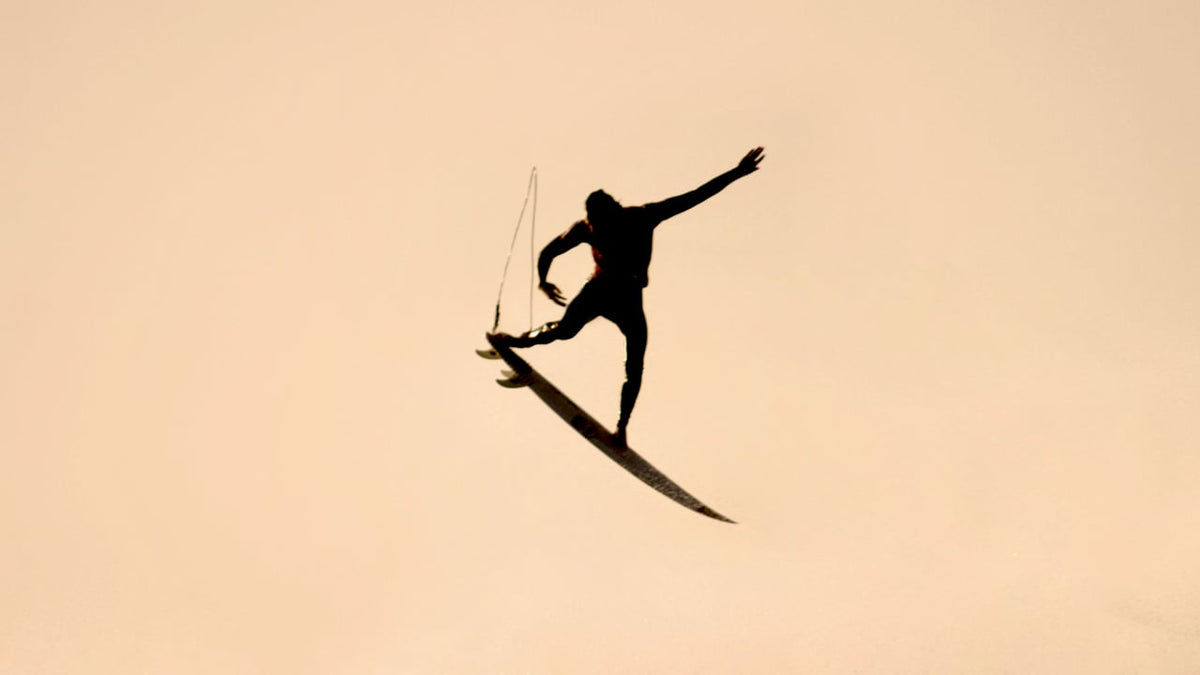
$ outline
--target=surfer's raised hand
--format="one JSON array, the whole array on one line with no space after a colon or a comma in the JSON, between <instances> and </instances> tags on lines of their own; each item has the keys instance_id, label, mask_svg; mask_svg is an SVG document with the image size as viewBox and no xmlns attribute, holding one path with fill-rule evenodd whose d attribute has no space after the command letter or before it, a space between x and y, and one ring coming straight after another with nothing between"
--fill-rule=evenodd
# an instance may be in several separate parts
<instances>
[{"instance_id":1,"label":"surfer's raised hand","mask_svg":"<svg viewBox=\"0 0 1200 675\"><path fill-rule=\"evenodd\" d=\"M545 293L554 303L560 306L566 306L565 297L557 286L547 281L542 281L539 285L539 289Z\"/></svg>"},{"instance_id":2,"label":"surfer's raised hand","mask_svg":"<svg viewBox=\"0 0 1200 675\"><path fill-rule=\"evenodd\" d=\"M760 146L748 152L742 160L737 164L736 170L740 176L746 176L758 169L758 165L764 157L764 149Z\"/></svg>"}]
</instances>

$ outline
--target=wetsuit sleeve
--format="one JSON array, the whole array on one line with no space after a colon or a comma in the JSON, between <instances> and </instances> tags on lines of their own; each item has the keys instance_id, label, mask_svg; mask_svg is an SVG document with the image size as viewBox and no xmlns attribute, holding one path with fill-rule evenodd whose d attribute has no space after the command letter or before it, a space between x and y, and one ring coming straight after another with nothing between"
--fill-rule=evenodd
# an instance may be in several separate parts
<instances>
[{"instance_id":1,"label":"wetsuit sleeve","mask_svg":"<svg viewBox=\"0 0 1200 675\"><path fill-rule=\"evenodd\" d=\"M744 175L745 173L735 168L720 175L691 191L659 202L646 204L644 208L647 215L653 219L656 225L662 221L670 218L692 208L713 196Z\"/></svg>"},{"instance_id":2,"label":"wetsuit sleeve","mask_svg":"<svg viewBox=\"0 0 1200 675\"><path fill-rule=\"evenodd\" d=\"M588 230L585 221L578 221L557 237L552 240L544 247L539 256L538 265L539 282L545 282L553 259L562 254L587 241Z\"/></svg>"}]
</instances>

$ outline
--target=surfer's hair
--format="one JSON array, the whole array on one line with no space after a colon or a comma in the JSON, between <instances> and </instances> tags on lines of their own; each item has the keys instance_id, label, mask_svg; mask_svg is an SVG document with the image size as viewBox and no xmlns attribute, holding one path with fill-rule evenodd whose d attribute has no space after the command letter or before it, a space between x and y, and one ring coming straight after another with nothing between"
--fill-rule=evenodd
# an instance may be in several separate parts
<instances>
[{"instance_id":1,"label":"surfer's hair","mask_svg":"<svg viewBox=\"0 0 1200 675\"><path fill-rule=\"evenodd\" d=\"M589 213L603 213L620 207L620 204L610 195L601 189L593 192L586 199L585 206Z\"/></svg>"}]
</instances>

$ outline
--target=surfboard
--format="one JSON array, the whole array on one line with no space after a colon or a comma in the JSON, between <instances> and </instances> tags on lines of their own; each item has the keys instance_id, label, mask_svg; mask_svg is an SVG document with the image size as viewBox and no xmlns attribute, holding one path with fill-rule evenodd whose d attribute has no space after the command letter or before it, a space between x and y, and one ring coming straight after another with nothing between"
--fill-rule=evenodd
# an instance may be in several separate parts
<instances>
[{"instance_id":1,"label":"surfboard","mask_svg":"<svg viewBox=\"0 0 1200 675\"><path fill-rule=\"evenodd\" d=\"M720 521L731 523L735 522L707 506L657 469L634 450L615 441L613 434L507 346L496 343L490 334L486 337L491 345L491 350L476 350L479 356L489 359L502 359L511 368L498 383L507 388L528 388L557 415L612 461L643 482L682 506L698 513Z\"/></svg>"}]
</instances>

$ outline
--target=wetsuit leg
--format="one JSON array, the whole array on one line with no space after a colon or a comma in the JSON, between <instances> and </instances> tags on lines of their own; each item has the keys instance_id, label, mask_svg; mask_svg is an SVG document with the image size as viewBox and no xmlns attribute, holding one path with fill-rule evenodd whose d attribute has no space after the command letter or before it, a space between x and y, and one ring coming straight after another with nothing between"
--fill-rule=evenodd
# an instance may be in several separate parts
<instances>
[{"instance_id":1,"label":"wetsuit leg","mask_svg":"<svg viewBox=\"0 0 1200 675\"><path fill-rule=\"evenodd\" d=\"M513 338L508 342L509 346L516 348L523 348L573 337L589 322L601 315L603 308L603 299L602 294L593 281L589 280L574 299L568 305L561 320L547 323L540 327Z\"/></svg>"},{"instance_id":2,"label":"wetsuit leg","mask_svg":"<svg viewBox=\"0 0 1200 675\"><path fill-rule=\"evenodd\" d=\"M621 392L619 417L616 428L617 435L622 439L641 387L648 333L646 320L642 304L641 289L636 289L622 306L620 312L610 318L616 323L626 338L625 380Z\"/></svg>"}]
</instances>

